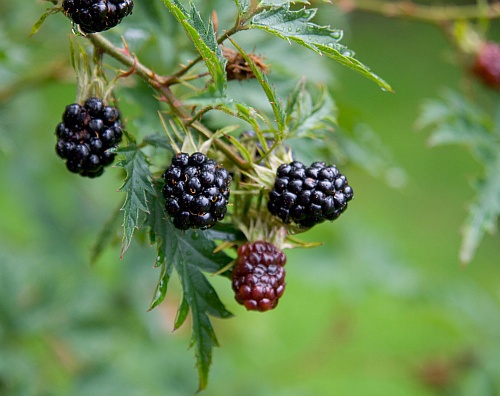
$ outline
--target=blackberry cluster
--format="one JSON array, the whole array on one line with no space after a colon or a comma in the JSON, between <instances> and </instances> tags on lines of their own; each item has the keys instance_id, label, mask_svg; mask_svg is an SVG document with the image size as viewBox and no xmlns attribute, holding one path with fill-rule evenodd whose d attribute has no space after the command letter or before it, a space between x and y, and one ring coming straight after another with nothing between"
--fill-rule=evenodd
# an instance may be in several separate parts
<instances>
[{"instance_id":1,"label":"blackberry cluster","mask_svg":"<svg viewBox=\"0 0 500 396\"><path fill-rule=\"evenodd\" d=\"M182 230L190 228L206 229L214 226L216 222L222 220L226 214L230 191L231 177L227 171L213 160L208 158L203 154L198 152L191 155L184 153L179 153L174 156L171 164L163 174L165 184L162 191L166 201L165 208L167 213L172 217L174 226Z\"/></svg>"},{"instance_id":2,"label":"blackberry cluster","mask_svg":"<svg viewBox=\"0 0 500 396\"><path fill-rule=\"evenodd\" d=\"M133 7L133 0L64 0L62 6L66 15L72 19L74 23L78 24L84 33L92 33L104 31L114 27L120 23L122 19L132 13Z\"/></svg>"},{"instance_id":3,"label":"blackberry cluster","mask_svg":"<svg viewBox=\"0 0 500 396\"><path fill-rule=\"evenodd\" d=\"M238 258L232 274L232 287L235 293L235 299L249 310L265 312L276 307L281 296L283 295L285 287L285 271L286 257L284 253L271 243L262 241L258 241L240 246L237 253Z\"/></svg>"},{"instance_id":4,"label":"blackberry cluster","mask_svg":"<svg viewBox=\"0 0 500 396\"><path fill-rule=\"evenodd\" d=\"M484 84L494 89L499 90L500 88L500 45L493 42L488 42L482 46L475 60L472 71Z\"/></svg>"},{"instance_id":5,"label":"blackberry cluster","mask_svg":"<svg viewBox=\"0 0 500 396\"><path fill-rule=\"evenodd\" d=\"M328 166L323 162L314 162L309 168L297 160L288 164L283 164L278 167L274 186L269 195L268 208L271 213L277 216L285 223L291 223L292 219L296 224L305 227L311 227L326 220L332 221L339 217L342 212L346 210L348 202L353 198L353 191L344 175L340 174L337 168L333 165Z\"/></svg>"},{"instance_id":6,"label":"blackberry cluster","mask_svg":"<svg viewBox=\"0 0 500 396\"><path fill-rule=\"evenodd\" d=\"M105 167L113 162L115 155L107 150L116 146L122 140L123 128L120 122L120 114L115 107L105 105L100 99L93 97L86 100L83 106L76 103L67 106L62 117L62 122L57 125L56 132L57 138L56 151L58 156L66 160L66 166L71 172L92 178L99 176L103 173Z\"/></svg>"}]
</instances>

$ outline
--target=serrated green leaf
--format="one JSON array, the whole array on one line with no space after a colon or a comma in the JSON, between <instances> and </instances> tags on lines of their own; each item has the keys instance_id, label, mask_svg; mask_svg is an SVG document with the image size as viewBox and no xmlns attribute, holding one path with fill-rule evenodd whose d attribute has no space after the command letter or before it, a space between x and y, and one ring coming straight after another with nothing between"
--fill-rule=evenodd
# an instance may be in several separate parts
<instances>
[{"instance_id":1,"label":"serrated green leaf","mask_svg":"<svg viewBox=\"0 0 500 396\"><path fill-rule=\"evenodd\" d=\"M495 154L494 140L490 134L481 128L472 128L467 123L462 120L455 120L452 125L444 124L436 128L429 139L429 143L431 146L435 146L451 144L457 144L466 146L471 145L476 146L476 149L480 147L488 150L491 154ZM492 155L488 155L489 158Z\"/></svg>"},{"instance_id":2,"label":"serrated green leaf","mask_svg":"<svg viewBox=\"0 0 500 396\"><path fill-rule=\"evenodd\" d=\"M342 30L331 29L329 26L320 26L309 21L316 15L317 9L310 9L304 8L300 10L290 10L290 5L287 1L286 3L263 10L254 16L251 20L249 27L263 30L289 42L293 41L321 55L323 54L356 71L375 82L384 90L389 91L393 91L390 85L374 73L366 66L354 58L354 52L350 50L345 46L339 43L342 37Z\"/></svg>"},{"instance_id":3,"label":"serrated green leaf","mask_svg":"<svg viewBox=\"0 0 500 396\"><path fill-rule=\"evenodd\" d=\"M486 232L493 233L496 229L498 219L500 215L500 155L497 154L496 161L492 162L486 169L484 179L477 186L478 193L473 204L471 205L468 217L464 225L463 232L463 238L460 253L460 258L463 263L468 263L472 260L481 240Z\"/></svg>"},{"instance_id":4,"label":"serrated green leaf","mask_svg":"<svg viewBox=\"0 0 500 396\"><path fill-rule=\"evenodd\" d=\"M174 330L178 329L182 326L186 319L188 315L189 311L189 305L187 301L183 296L180 304L177 311L174 323Z\"/></svg>"},{"instance_id":5,"label":"serrated green leaf","mask_svg":"<svg viewBox=\"0 0 500 396\"><path fill-rule=\"evenodd\" d=\"M482 180L474 185L476 192L473 204L470 205L468 216L463 227L463 237L460 252L460 258L463 263L467 263L471 261L485 232L494 233L500 213L500 143L499 139L500 121L495 111L490 115L462 95L454 92L446 92L441 100L430 101L425 104L417 123L420 128L429 128L433 131L430 140L432 145L457 144L465 147L475 156L484 169ZM500 99L497 105L500 109Z\"/></svg>"},{"instance_id":6,"label":"serrated green leaf","mask_svg":"<svg viewBox=\"0 0 500 396\"><path fill-rule=\"evenodd\" d=\"M140 212L149 213L150 211L146 193L152 194L156 194L152 186L150 181L152 177L149 167L148 157L139 149L134 142L128 146L118 149L117 153L125 157L117 163L116 166L124 168L126 172L126 177L123 184L118 191L126 192L126 199L121 209L124 213L124 234L122 244L121 257L129 247L135 230L139 228L139 224Z\"/></svg>"},{"instance_id":7,"label":"serrated green leaf","mask_svg":"<svg viewBox=\"0 0 500 396\"><path fill-rule=\"evenodd\" d=\"M247 12L250 6L250 0L234 0L238 8L238 12L239 16L241 16Z\"/></svg>"},{"instance_id":8,"label":"serrated green leaf","mask_svg":"<svg viewBox=\"0 0 500 396\"><path fill-rule=\"evenodd\" d=\"M455 144L462 145L472 150L473 154L482 162L487 162L495 158L498 151L498 142L494 132L494 121L478 107L475 104L456 93L452 92L446 92L443 96L443 100L434 100L426 102L422 107L422 111L416 123L417 128L422 129L424 128L433 130L428 142L431 146L435 146L449 144Z\"/></svg>"},{"instance_id":9,"label":"serrated green leaf","mask_svg":"<svg viewBox=\"0 0 500 396\"><path fill-rule=\"evenodd\" d=\"M152 134L154 135L149 135L145 137L144 136L143 143L157 148L161 148L169 151L173 153L174 151L171 144L171 140L166 136L161 135L157 134Z\"/></svg>"},{"instance_id":10,"label":"serrated green leaf","mask_svg":"<svg viewBox=\"0 0 500 396\"><path fill-rule=\"evenodd\" d=\"M161 271L150 306L148 310L152 310L157 306L165 299L168 288L168 284L173 270L173 263L166 260L167 254L166 236L168 232L167 225L167 221L164 210L165 201L161 192L161 187L159 183L153 183L154 194L148 191L145 193L150 204L150 212L146 220L146 224L150 229L150 239L152 244L156 244L157 256L155 262L155 267L160 267Z\"/></svg>"},{"instance_id":11,"label":"serrated green leaf","mask_svg":"<svg viewBox=\"0 0 500 396\"><path fill-rule=\"evenodd\" d=\"M225 96L227 85L227 81L225 67L227 61L223 56L215 34L212 21L209 21L208 26L206 26L192 1L189 3L191 8L189 12L176 0L163 0L164 3L177 20L183 27L203 59L213 80L213 85L209 86L211 91L219 96Z\"/></svg>"},{"instance_id":12,"label":"serrated green leaf","mask_svg":"<svg viewBox=\"0 0 500 396\"><path fill-rule=\"evenodd\" d=\"M156 193L149 198L152 202L150 206L151 212L146 221L146 225L150 227L157 245L157 260L161 261L162 271L151 306L152 309L159 304L165 297L172 269L176 270L181 283L183 295L178 310L173 329L179 328L184 322L190 310L192 317L192 339L191 343L194 347L199 377L199 389L205 389L208 379L208 373L212 358L212 348L218 344L208 315L220 318L227 318L232 316L222 303L203 272L216 273L233 260L223 252L214 252L216 245L202 230L190 230L182 231L175 228L171 221L165 218L164 209L164 201L161 191L161 184L157 182L154 186Z\"/></svg>"},{"instance_id":13,"label":"serrated green leaf","mask_svg":"<svg viewBox=\"0 0 500 396\"><path fill-rule=\"evenodd\" d=\"M232 224L221 223L217 223L214 227L205 231L205 233L209 239L214 240L228 241L232 242L237 241L244 241L246 240L245 236L240 229L236 227Z\"/></svg>"},{"instance_id":14,"label":"serrated green leaf","mask_svg":"<svg viewBox=\"0 0 500 396\"><path fill-rule=\"evenodd\" d=\"M451 123L458 119L462 119L472 126L476 127L479 125L487 129L490 124L489 116L479 107L456 92L451 91L447 91L442 95L442 99L426 101L423 105L421 113L416 122L416 128L421 129L435 127L447 123Z\"/></svg>"},{"instance_id":15,"label":"serrated green leaf","mask_svg":"<svg viewBox=\"0 0 500 396\"><path fill-rule=\"evenodd\" d=\"M148 311L150 311L160 304L166 296L168 285L171 275L173 267L172 265L168 265L164 262L161 266L161 271L159 280L155 289L154 295Z\"/></svg>"},{"instance_id":16,"label":"serrated green leaf","mask_svg":"<svg viewBox=\"0 0 500 396\"><path fill-rule=\"evenodd\" d=\"M297 84L294 89L289 95L286 104L285 112L287 119L292 115L295 110L297 101L298 101L299 97L303 91L305 86L305 79L301 78Z\"/></svg>"},{"instance_id":17,"label":"serrated green leaf","mask_svg":"<svg viewBox=\"0 0 500 396\"><path fill-rule=\"evenodd\" d=\"M333 100L325 87L321 87L319 98L315 101L307 90L304 82L300 81L288 100L286 109L287 115L288 136L293 137L299 137L310 136L316 139L318 135L317 130L322 131L328 129L332 129L331 125L336 122L337 109Z\"/></svg>"},{"instance_id":18,"label":"serrated green leaf","mask_svg":"<svg viewBox=\"0 0 500 396\"><path fill-rule=\"evenodd\" d=\"M251 69L264 91L272 108L279 133L278 139L282 139L284 137L285 127L285 111L282 104L281 100L277 97L273 88L270 84L268 80L266 75L257 67L255 63L241 47L235 42L230 38L228 38L238 51L243 57L248 65Z\"/></svg>"},{"instance_id":19,"label":"serrated green leaf","mask_svg":"<svg viewBox=\"0 0 500 396\"><path fill-rule=\"evenodd\" d=\"M201 270L215 272L229 263L231 259L221 252L213 254L214 244L203 235L197 235L192 231L186 232L184 237L180 231L176 229L171 246L171 259L181 281L183 293L183 299L189 306L192 316L192 344L195 349L195 353L199 377L199 389L203 390L207 386L209 368L212 360L212 348L218 345L217 340L208 316L209 315L221 318L227 318L232 316L219 299L215 291ZM180 325L184 320L187 313L185 309L185 303L181 303L176 321L176 326ZM203 233L198 230L198 234Z\"/></svg>"}]
</instances>

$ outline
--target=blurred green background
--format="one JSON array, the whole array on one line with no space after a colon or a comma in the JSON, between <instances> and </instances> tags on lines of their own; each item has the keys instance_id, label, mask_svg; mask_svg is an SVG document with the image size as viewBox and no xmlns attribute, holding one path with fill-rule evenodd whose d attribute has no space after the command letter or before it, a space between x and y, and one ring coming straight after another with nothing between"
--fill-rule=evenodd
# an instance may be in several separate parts
<instances>
[{"instance_id":1,"label":"blurred green background","mask_svg":"<svg viewBox=\"0 0 500 396\"><path fill-rule=\"evenodd\" d=\"M227 279L211 278L220 297L236 318L213 321L222 348L216 348L206 395L346 395L355 396L500 395L500 249L498 237L485 236L473 262L466 268L459 264L460 228L473 193L469 183L481 173L478 165L461 147L427 148L427 134L415 132L414 124L424 99L437 97L445 87L458 88L465 72L452 63L453 49L438 28L426 24L359 13L343 15L330 5L324 5L315 22L341 28L345 31L344 43L356 51L357 57L394 86L395 94L383 93L375 84L327 59L316 58L305 49L249 32L236 36L237 41L265 56L273 68L270 78L284 94L303 73L313 82L327 82L339 107L341 126L369 125L379 137L369 137L390 164L375 175L368 173L374 157L366 156L363 168L348 161L342 168L356 194L347 214L333 224L323 224L304 235L304 239L325 243L316 249L287 251L287 290L277 310L263 314L248 312L235 303ZM0 395L191 395L198 388L193 352L189 350L190 324L172 333L180 286L173 280L165 303L151 312L146 312L159 274L153 267L155 250L136 242L120 261L118 244L108 248L94 266L90 265L90 250L104 222L125 197L117 191L123 178L119 168L110 169L99 179L89 180L70 174L54 153L55 130L65 106L75 100L75 76L69 65L70 22L60 14L50 17L36 36L28 39L29 29L49 4L42 1L0 2L0 337ZM160 4L159 14L144 12L146 0L136 0L135 12L118 29L105 34L119 44L122 33L147 64L164 73L191 54L187 51L175 51L181 33ZM127 116L129 128L148 134L162 129L152 121L157 111L134 102L133 89L141 89L140 83L127 81L120 91L122 112ZM235 11L233 3L223 0L199 4L206 17L212 7L218 10L222 29ZM256 86L246 82L234 84L232 90L252 93ZM500 28L495 25L492 33L499 42Z\"/></svg>"}]
</instances>

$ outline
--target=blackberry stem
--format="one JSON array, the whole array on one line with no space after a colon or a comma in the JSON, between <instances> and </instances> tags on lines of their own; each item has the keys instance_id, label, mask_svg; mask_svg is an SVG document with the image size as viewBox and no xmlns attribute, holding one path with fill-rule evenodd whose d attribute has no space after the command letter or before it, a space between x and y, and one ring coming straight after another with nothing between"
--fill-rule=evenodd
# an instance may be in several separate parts
<instances>
[{"instance_id":1,"label":"blackberry stem","mask_svg":"<svg viewBox=\"0 0 500 396\"><path fill-rule=\"evenodd\" d=\"M130 54L126 45L123 50L117 47L100 34L96 33L86 35L90 42L101 51L106 53L119 62L133 71L141 78L155 89L161 96L161 100L165 101L176 115L178 115L183 121L184 125L193 127L207 138L212 137L212 132L207 129L201 122L193 119L182 107L182 102L177 99L170 88L172 80L168 77L158 75L153 71L141 63L139 61L135 55ZM247 170L251 168L251 164L243 159L228 145L218 139L214 139L215 146L234 162L240 169Z\"/></svg>"}]
</instances>

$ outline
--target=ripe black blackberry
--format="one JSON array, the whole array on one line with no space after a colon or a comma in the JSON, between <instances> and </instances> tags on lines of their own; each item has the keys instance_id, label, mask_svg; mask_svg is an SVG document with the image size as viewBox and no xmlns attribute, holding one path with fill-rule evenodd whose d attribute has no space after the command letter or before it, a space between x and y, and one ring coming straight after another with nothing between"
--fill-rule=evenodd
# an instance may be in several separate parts
<instances>
[{"instance_id":1,"label":"ripe black blackberry","mask_svg":"<svg viewBox=\"0 0 500 396\"><path fill-rule=\"evenodd\" d=\"M488 42L482 45L476 57L472 70L473 74L477 76L486 86L496 90L500 90L500 45L493 42Z\"/></svg>"},{"instance_id":2,"label":"ripe black blackberry","mask_svg":"<svg viewBox=\"0 0 500 396\"><path fill-rule=\"evenodd\" d=\"M261 312L270 310L276 307L281 296L283 295L285 287L285 271L286 257L284 253L270 242L258 241L240 246L237 253L238 258L232 274L232 287L235 293L235 299L241 304L245 306L247 310L261 311Z\"/></svg>"},{"instance_id":3,"label":"ripe black blackberry","mask_svg":"<svg viewBox=\"0 0 500 396\"><path fill-rule=\"evenodd\" d=\"M274 186L269 195L268 208L271 213L279 217L286 224L293 222L304 227L311 227L326 220L334 221L338 216L347 209L347 205L353 196L353 191L344 175L340 174L337 168L333 165L328 166L323 162L315 162L309 167L298 161L294 161L288 164L283 164L278 167Z\"/></svg>"},{"instance_id":4,"label":"ripe black blackberry","mask_svg":"<svg viewBox=\"0 0 500 396\"><path fill-rule=\"evenodd\" d=\"M184 153L178 153L173 157L171 165L167 168L163 175L165 182L162 192L166 200L165 209L172 219L175 227L183 230L189 228L206 229L212 227L218 221L223 219L227 211L227 204L230 194L231 177L227 171L213 160L208 158L203 153L195 153L191 155Z\"/></svg>"},{"instance_id":5,"label":"ripe black blackberry","mask_svg":"<svg viewBox=\"0 0 500 396\"><path fill-rule=\"evenodd\" d=\"M66 166L71 172L92 178L99 176L103 173L105 167L113 162L115 155L107 150L116 147L122 139L123 129L118 111L115 107L107 106L98 98L91 97L82 105L76 103L67 106L62 117L62 122L57 125L56 132L57 138L56 151L58 156L66 160Z\"/></svg>"},{"instance_id":6,"label":"ripe black blackberry","mask_svg":"<svg viewBox=\"0 0 500 396\"><path fill-rule=\"evenodd\" d=\"M91 33L105 31L119 24L123 18L132 13L133 7L133 0L64 0L62 6L66 15L72 19L74 23L78 24L83 33Z\"/></svg>"}]
</instances>

